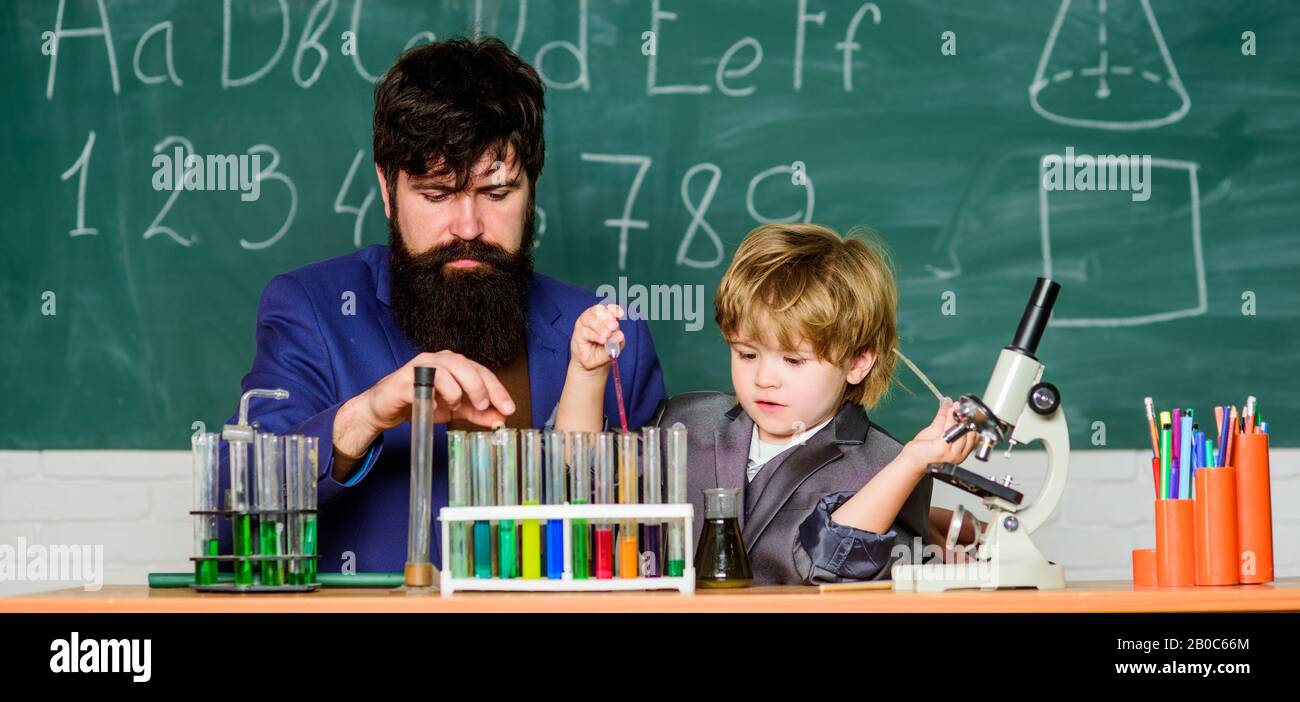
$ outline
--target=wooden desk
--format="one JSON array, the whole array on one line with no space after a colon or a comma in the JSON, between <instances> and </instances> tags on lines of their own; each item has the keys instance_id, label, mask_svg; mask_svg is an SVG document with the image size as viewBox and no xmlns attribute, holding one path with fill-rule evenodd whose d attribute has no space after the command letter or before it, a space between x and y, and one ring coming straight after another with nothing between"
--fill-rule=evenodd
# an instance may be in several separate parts
<instances>
[{"instance_id":1,"label":"wooden desk","mask_svg":"<svg viewBox=\"0 0 1300 702\"><path fill-rule=\"evenodd\" d=\"M1130 582L1080 582L1060 591L1013 590L992 592L958 591L939 594L896 593L886 590L821 592L812 586L763 586L734 591L700 590L692 597L672 592L576 593L496 593L458 592L452 596L407 594L399 591L370 589L324 589L314 593L275 595L196 593L186 589L151 589L146 586L107 586L95 593L78 588L0 599L0 612L115 613L192 612L231 613L338 612L566 612L571 613L664 612L933 612L946 613L1129 612L1300 611L1300 578L1284 578L1267 585L1170 589L1134 589Z\"/></svg>"}]
</instances>

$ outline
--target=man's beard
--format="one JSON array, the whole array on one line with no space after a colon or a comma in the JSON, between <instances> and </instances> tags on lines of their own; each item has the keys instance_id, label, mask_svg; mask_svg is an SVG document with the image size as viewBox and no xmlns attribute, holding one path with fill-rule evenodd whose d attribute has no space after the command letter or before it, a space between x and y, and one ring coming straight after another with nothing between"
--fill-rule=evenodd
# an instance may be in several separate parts
<instances>
[{"instance_id":1,"label":"man's beard","mask_svg":"<svg viewBox=\"0 0 1300 702\"><path fill-rule=\"evenodd\" d=\"M513 254L480 239L466 240L457 238L450 244L414 255L405 247L395 210L389 221L392 307L396 321L420 351L432 352L451 349L491 369L501 369L526 349L527 330L527 294L533 271L532 245L534 236L534 218L530 204L519 251ZM459 259L477 260L480 264L463 270L445 265Z\"/></svg>"}]
</instances>

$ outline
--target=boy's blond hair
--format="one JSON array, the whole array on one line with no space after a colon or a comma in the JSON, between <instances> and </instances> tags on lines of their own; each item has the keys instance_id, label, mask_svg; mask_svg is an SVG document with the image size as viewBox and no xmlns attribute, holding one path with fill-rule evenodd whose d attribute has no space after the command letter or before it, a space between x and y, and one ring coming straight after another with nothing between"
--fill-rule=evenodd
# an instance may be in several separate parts
<instances>
[{"instance_id":1,"label":"boy's blond hair","mask_svg":"<svg viewBox=\"0 0 1300 702\"><path fill-rule=\"evenodd\" d=\"M819 359L846 368L857 355L870 350L876 354L874 365L861 383L846 386L845 399L872 408L889 389L895 365L898 291L889 255L881 241L868 230L851 230L846 238L823 226L807 224L768 224L752 230L741 244L723 277L715 299L716 320L726 340L775 341L780 348L793 349L806 338Z\"/></svg>"}]
</instances>

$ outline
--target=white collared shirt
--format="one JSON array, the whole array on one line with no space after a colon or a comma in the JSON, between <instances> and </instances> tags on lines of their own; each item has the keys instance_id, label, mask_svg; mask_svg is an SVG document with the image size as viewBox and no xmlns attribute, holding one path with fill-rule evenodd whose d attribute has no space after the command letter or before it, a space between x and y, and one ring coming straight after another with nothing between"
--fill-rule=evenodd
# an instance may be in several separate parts
<instances>
[{"instance_id":1,"label":"white collared shirt","mask_svg":"<svg viewBox=\"0 0 1300 702\"><path fill-rule=\"evenodd\" d=\"M783 444L770 443L760 440L758 425L754 426L751 437L751 443L746 471L747 481L751 481L768 461L772 458L788 449L805 442L832 421L834 415L816 426L793 437L790 442Z\"/></svg>"}]
</instances>

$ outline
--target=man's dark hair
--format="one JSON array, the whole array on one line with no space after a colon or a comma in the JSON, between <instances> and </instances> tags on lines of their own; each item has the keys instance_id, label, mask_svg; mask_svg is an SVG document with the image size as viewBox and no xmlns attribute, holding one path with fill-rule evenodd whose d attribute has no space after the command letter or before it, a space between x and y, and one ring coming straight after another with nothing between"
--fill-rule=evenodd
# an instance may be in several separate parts
<instances>
[{"instance_id":1,"label":"man's dark hair","mask_svg":"<svg viewBox=\"0 0 1300 702\"><path fill-rule=\"evenodd\" d=\"M459 37L407 50L376 84L373 123L373 157L386 178L390 199L394 204L399 170L415 175L454 176L458 192L470 184L473 166L485 154L492 153L494 159L504 162L510 148L530 183L530 195L534 193L544 163L545 149L543 133L544 89L538 73L497 38L472 39Z\"/></svg>"}]
</instances>

